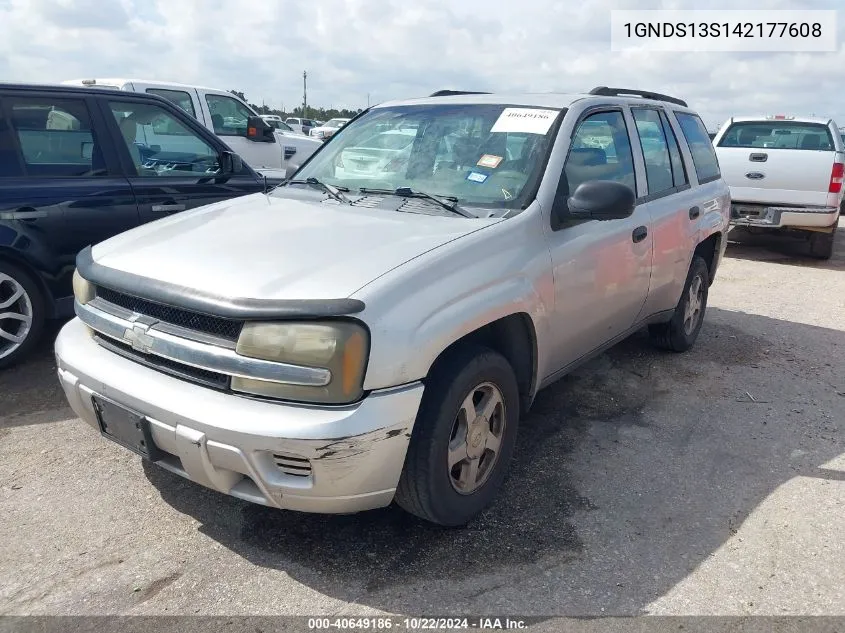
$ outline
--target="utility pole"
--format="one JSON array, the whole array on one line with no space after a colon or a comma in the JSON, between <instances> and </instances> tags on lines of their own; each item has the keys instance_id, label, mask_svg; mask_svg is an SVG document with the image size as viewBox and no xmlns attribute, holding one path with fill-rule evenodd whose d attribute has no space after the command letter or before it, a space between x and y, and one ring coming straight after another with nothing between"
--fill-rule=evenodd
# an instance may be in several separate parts
<instances>
[{"instance_id":1,"label":"utility pole","mask_svg":"<svg viewBox=\"0 0 845 633\"><path fill-rule=\"evenodd\" d=\"M370 93L367 93L367 106L369 109L370 105Z\"/></svg>"},{"instance_id":2,"label":"utility pole","mask_svg":"<svg viewBox=\"0 0 845 633\"><path fill-rule=\"evenodd\" d=\"M305 118L307 117L307 72L303 70L303 110L302 117Z\"/></svg>"}]
</instances>

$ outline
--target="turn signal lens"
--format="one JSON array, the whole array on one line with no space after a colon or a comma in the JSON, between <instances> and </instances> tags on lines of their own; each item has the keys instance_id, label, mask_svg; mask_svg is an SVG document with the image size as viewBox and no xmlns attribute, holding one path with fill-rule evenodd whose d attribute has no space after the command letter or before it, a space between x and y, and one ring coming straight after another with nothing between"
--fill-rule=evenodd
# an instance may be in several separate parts
<instances>
[{"instance_id":1,"label":"turn signal lens","mask_svg":"<svg viewBox=\"0 0 845 633\"><path fill-rule=\"evenodd\" d=\"M72 282L74 297L81 305L85 305L95 297L95 289L93 285L81 276L77 270L75 270L73 275Z\"/></svg>"}]
</instances>

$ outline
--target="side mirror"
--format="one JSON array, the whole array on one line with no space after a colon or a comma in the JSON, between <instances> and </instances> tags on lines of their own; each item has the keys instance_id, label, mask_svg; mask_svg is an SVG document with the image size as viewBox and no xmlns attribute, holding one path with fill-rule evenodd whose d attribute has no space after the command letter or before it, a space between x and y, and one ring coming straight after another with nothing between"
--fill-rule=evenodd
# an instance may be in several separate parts
<instances>
[{"instance_id":1,"label":"side mirror","mask_svg":"<svg viewBox=\"0 0 845 633\"><path fill-rule=\"evenodd\" d=\"M289 162L285 172L285 179L288 180L292 178L298 170L300 166Z\"/></svg>"},{"instance_id":2,"label":"side mirror","mask_svg":"<svg viewBox=\"0 0 845 633\"><path fill-rule=\"evenodd\" d=\"M92 142L82 142L80 150L81 158L84 160L92 160L93 155L94 143Z\"/></svg>"},{"instance_id":3,"label":"side mirror","mask_svg":"<svg viewBox=\"0 0 845 633\"><path fill-rule=\"evenodd\" d=\"M249 116L247 122L247 139L258 142L275 142L274 128L271 126L259 116Z\"/></svg>"},{"instance_id":4,"label":"side mirror","mask_svg":"<svg viewBox=\"0 0 845 633\"><path fill-rule=\"evenodd\" d=\"M230 151L223 151L219 156L220 175L230 175L240 173L243 168L243 161L239 155Z\"/></svg>"},{"instance_id":5,"label":"side mirror","mask_svg":"<svg viewBox=\"0 0 845 633\"><path fill-rule=\"evenodd\" d=\"M635 207L635 194L631 188L616 181L595 180L582 183L568 199L568 203L565 212L569 218L580 219L593 219L602 221L606 220L623 219L631 216Z\"/></svg>"}]
</instances>

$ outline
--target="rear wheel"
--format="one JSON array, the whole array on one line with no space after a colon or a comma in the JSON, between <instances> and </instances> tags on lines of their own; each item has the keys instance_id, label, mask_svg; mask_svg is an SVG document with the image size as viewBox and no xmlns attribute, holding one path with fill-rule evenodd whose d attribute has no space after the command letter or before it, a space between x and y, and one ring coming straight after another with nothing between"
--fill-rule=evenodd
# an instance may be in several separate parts
<instances>
[{"instance_id":1,"label":"rear wheel","mask_svg":"<svg viewBox=\"0 0 845 633\"><path fill-rule=\"evenodd\" d=\"M0 261L0 368L8 367L22 360L29 352L40 336L44 323L44 303L43 296L33 279L17 267Z\"/></svg>"},{"instance_id":2,"label":"rear wheel","mask_svg":"<svg viewBox=\"0 0 845 633\"><path fill-rule=\"evenodd\" d=\"M447 526L465 525L493 501L504 480L513 453L519 416L519 394L515 375L508 361L501 355L487 348L475 346L468 346L456 350L437 363L426 384L425 392L396 494L396 501L405 510L431 522Z\"/></svg>"},{"instance_id":3,"label":"rear wheel","mask_svg":"<svg viewBox=\"0 0 845 633\"><path fill-rule=\"evenodd\" d=\"M809 239L810 255L819 259L826 260L831 258L833 253L836 231L835 226L833 231L829 233L811 232Z\"/></svg>"},{"instance_id":4,"label":"rear wheel","mask_svg":"<svg viewBox=\"0 0 845 633\"><path fill-rule=\"evenodd\" d=\"M672 319L667 323L662 323L649 326L649 335L656 346L678 352L686 351L694 345L702 325L706 308L709 286L709 269L704 259L699 256L694 256L682 294Z\"/></svg>"}]
</instances>

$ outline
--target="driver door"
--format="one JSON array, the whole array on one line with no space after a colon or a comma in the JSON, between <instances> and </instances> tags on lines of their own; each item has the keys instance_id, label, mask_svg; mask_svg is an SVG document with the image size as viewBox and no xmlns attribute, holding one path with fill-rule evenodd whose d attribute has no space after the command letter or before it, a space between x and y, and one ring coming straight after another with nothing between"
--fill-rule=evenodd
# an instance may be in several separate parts
<instances>
[{"instance_id":1,"label":"driver door","mask_svg":"<svg viewBox=\"0 0 845 633\"><path fill-rule=\"evenodd\" d=\"M225 178L217 177L219 153L227 148L212 141L196 130L183 114L160 105L128 98L124 100L109 100L108 108L121 140L121 150L125 150L122 159L129 163L126 172L137 201L141 222L148 222L165 216L226 199L262 190L263 184L246 165L240 173Z\"/></svg>"}]
</instances>

